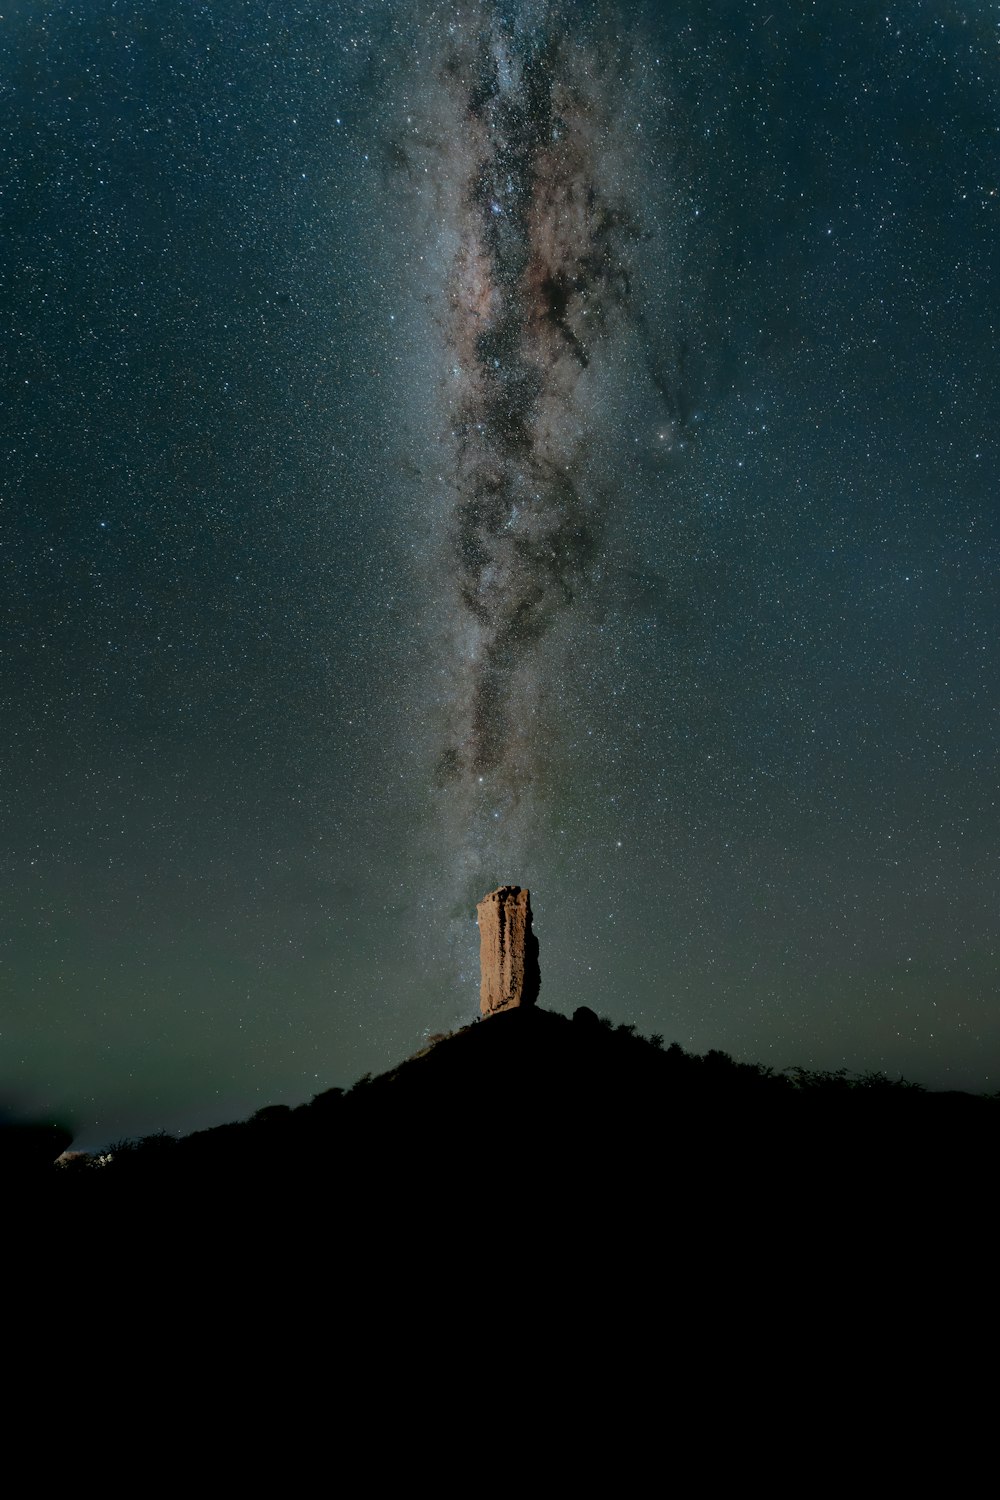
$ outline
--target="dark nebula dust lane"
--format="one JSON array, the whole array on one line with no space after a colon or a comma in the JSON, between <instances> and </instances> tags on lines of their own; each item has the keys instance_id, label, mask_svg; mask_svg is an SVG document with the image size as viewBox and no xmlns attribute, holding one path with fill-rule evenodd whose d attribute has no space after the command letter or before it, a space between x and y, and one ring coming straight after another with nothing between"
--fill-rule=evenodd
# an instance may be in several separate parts
<instances>
[{"instance_id":1,"label":"dark nebula dust lane","mask_svg":"<svg viewBox=\"0 0 1000 1500\"><path fill-rule=\"evenodd\" d=\"M454 101L456 132L450 158L459 175L457 249L447 284L446 345L454 379L447 415L456 497L449 538L455 605L466 664L447 741L437 761L439 784L489 782L515 802L538 777L538 739L527 755L518 705L519 689L555 619L584 592L601 542L602 510L588 471L579 397L581 382L599 355L603 335L629 303L630 279L623 255L631 217L602 183L598 158L609 115L589 50L568 34L563 7L535 7L510 16L504 9L473 15L445 56L440 77Z\"/></svg>"}]
</instances>

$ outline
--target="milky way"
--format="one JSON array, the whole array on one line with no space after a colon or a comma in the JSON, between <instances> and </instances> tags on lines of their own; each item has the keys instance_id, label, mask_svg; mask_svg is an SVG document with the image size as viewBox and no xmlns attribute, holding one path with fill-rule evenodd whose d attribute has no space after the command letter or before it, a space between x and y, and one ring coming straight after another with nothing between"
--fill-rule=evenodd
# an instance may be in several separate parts
<instances>
[{"instance_id":1,"label":"milky way","mask_svg":"<svg viewBox=\"0 0 1000 1500\"><path fill-rule=\"evenodd\" d=\"M562 739L578 731L581 717L559 707L566 658L606 563L611 502L622 513L609 456L622 446L617 416L623 373L649 380L628 339L639 317L634 256L643 234L634 152L624 121L631 108L628 47L565 6L466 6L423 24L429 47L414 88L420 113L409 134L407 163L418 150L436 205L435 335L439 377L434 414L446 484L433 501L436 520L436 588L445 588L430 778L442 794L436 825L467 897L484 878L523 879L538 815L549 802Z\"/></svg>"},{"instance_id":2,"label":"milky way","mask_svg":"<svg viewBox=\"0 0 1000 1500\"><path fill-rule=\"evenodd\" d=\"M461 244L451 287L450 345L463 376L452 419L458 486L454 540L457 583L476 641L466 721L440 759L443 777L482 775L510 766L512 699L521 663L543 638L554 613L572 603L594 554L596 520L579 470L578 443L566 428L580 374L587 368L609 310L627 296L628 277L615 245L623 219L595 187L592 159L594 112L563 45L548 27L525 32L499 21L480 37L470 58L453 55L447 64L462 94L471 170L464 194Z\"/></svg>"}]
</instances>

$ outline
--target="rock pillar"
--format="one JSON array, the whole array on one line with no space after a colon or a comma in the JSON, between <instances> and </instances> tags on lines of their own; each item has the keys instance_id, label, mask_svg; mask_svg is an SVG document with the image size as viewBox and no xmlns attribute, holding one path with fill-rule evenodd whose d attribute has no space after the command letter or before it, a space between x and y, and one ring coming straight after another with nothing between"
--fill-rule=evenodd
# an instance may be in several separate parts
<instances>
[{"instance_id":1,"label":"rock pillar","mask_svg":"<svg viewBox=\"0 0 1000 1500\"><path fill-rule=\"evenodd\" d=\"M480 1005L484 1017L501 1011L535 1004L540 986L537 939L533 935L529 891L516 886L504 886L488 894L477 904L477 916L480 933L481 982Z\"/></svg>"}]
</instances>

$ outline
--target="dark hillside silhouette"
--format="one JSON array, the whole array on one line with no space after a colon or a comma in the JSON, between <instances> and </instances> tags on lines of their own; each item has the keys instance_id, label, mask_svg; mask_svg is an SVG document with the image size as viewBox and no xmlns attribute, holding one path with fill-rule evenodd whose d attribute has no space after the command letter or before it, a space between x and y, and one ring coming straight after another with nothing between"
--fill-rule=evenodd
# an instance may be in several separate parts
<instances>
[{"instance_id":1,"label":"dark hillside silhouette","mask_svg":"<svg viewBox=\"0 0 1000 1500\"><path fill-rule=\"evenodd\" d=\"M246 1120L176 1138L161 1134L113 1145L106 1166L85 1157L46 1177L49 1195L81 1205L123 1206L152 1193L159 1202L212 1213L220 1197L268 1221L275 1207L309 1216L334 1201L347 1223L434 1211L437 1221L512 1211L545 1217L611 1205L619 1216L684 1207L770 1215L839 1204L878 1203L890 1195L942 1189L992 1158L1000 1108L995 1098L935 1093L881 1075L794 1069L782 1074L711 1051L700 1057L579 1009L571 1020L543 1009L522 1007L430 1041L420 1052L383 1075L361 1079L350 1090L330 1089L299 1107L269 1106Z\"/></svg>"}]
</instances>

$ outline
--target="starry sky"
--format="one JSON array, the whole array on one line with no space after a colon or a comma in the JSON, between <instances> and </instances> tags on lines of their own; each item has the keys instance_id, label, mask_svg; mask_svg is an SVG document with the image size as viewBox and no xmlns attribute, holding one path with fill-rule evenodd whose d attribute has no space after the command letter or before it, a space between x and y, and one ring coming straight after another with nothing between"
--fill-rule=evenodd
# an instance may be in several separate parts
<instances>
[{"instance_id":1,"label":"starry sky","mask_svg":"<svg viewBox=\"0 0 1000 1500\"><path fill-rule=\"evenodd\" d=\"M0 291L2 403L0 669L0 1100L9 1115L61 1114L84 1147L160 1128L185 1131L377 1072L478 1013L477 899L504 881L531 886L545 1006L568 1013L580 1004L683 1044L771 1064L883 1069L937 1087L1000 1089L997 983L997 327L1000 310L1000 11L992 4L681 0L677 4L516 3L14 0L0 24Z\"/></svg>"}]
</instances>

